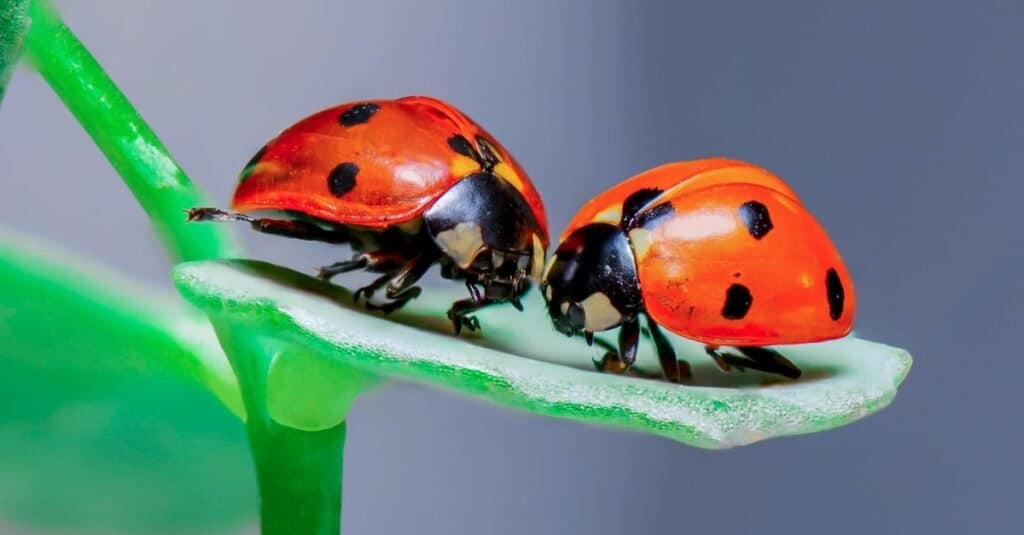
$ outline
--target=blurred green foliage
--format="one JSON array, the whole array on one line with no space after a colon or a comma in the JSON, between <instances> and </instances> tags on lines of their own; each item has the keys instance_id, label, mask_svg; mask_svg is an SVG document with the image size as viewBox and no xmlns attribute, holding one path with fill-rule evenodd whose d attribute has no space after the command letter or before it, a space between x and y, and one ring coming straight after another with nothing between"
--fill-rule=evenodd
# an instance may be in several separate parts
<instances>
[{"instance_id":1,"label":"blurred green foliage","mask_svg":"<svg viewBox=\"0 0 1024 535\"><path fill-rule=\"evenodd\" d=\"M28 28L28 19L27 15L29 0L0 0L0 101L2 101L6 88L13 70L20 56L24 36Z\"/></svg>"},{"instance_id":2,"label":"blurred green foliage","mask_svg":"<svg viewBox=\"0 0 1024 535\"><path fill-rule=\"evenodd\" d=\"M48 243L0 233L0 515L12 522L81 533L210 532L222 528L235 528L255 518L255 491L243 426L211 392L219 392L224 401L240 410L237 388L224 356L219 352L211 329L169 296L156 295L74 257L58 254Z\"/></svg>"}]
</instances>

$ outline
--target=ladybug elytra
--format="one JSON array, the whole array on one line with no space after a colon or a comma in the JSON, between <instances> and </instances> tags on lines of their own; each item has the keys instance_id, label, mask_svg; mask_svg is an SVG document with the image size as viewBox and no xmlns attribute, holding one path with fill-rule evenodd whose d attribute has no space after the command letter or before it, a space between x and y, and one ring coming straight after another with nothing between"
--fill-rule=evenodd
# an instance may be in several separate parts
<instances>
[{"instance_id":1,"label":"ladybug elytra","mask_svg":"<svg viewBox=\"0 0 1024 535\"><path fill-rule=\"evenodd\" d=\"M815 342L842 337L851 331L856 302L849 274L831 240L788 185L768 171L741 161L716 158L668 164L643 172L607 190L584 205L570 223L546 269L541 286L551 320L559 331L567 335L583 334L593 344L593 333L620 327L617 349L608 352L596 365L603 370L624 373L634 362L640 335L640 316L645 316L664 374L674 382L690 377L689 364L678 359L660 327L703 344L721 369L750 368L797 378L802 371L768 345ZM721 346L735 347L742 355L721 351Z\"/></svg>"},{"instance_id":2,"label":"ladybug elytra","mask_svg":"<svg viewBox=\"0 0 1024 535\"><path fill-rule=\"evenodd\" d=\"M471 297L455 302L447 313L457 331L479 327L471 312L494 303L510 302L521 310L520 298L542 271L548 242L546 215L540 197L523 169L493 137L453 106L430 97L407 97L395 100L374 100L344 104L321 111L294 124L264 146L245 167L231 201L235 213L208 207L189 210L189 220L246 221L257 231L302 239L349 244L355 253L352 259L320 268L323 280L355 269L381 273L380 277L355 293L355 299L366 298L366 307L391 312L420 294L417 282L433 264L440 264L442 278L464 280ZM286 214L282 219L254 218L246 214L256 211L272 211ZM383 289L385 304L370 303L376 292Z\"/></svg>"}]
</instances>

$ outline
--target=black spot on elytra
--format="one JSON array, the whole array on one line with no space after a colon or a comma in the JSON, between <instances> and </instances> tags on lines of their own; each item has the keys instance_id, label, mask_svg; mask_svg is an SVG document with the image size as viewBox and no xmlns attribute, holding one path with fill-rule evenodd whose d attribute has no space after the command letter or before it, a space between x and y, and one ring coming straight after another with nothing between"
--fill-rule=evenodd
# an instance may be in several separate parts
<instances>
[{"instance_id":1,"label":"black spot on elytra","mask_svg":"<svg viewBox=\"0 0 1024 535\"><path fill-rule=\"evenodd\" d=\"M473 159L477 161L481 160L475 149L469 141L462 134L456 134L448 139L448 145L456 152L462 155Z\"/></svg>"},{"instance_id":2,"label":"black spot on elytra","mask_svg":"<svg viewBox=\"0 0 1024 535\"><path fill-rule=\"evenodd\" d=\"M338 165L332 170L328 176L327 183L329 191L336 197L341 197L353 189L356 184L356 177L359 171L359 167L355 164L350 162L346 162Z\"/></svg>"},{"instance_id":3,"label":"black spot on elytra","mask_svg":"<svg viewBox=\"0 0 1024 535\"><path fill-rule=\"evenodd\" d=\"M665 201L642 211L633 219L632 226L639 227L650 228L654 226L658 220L674 213L674 209L670 203Z\"/></svg>"},{"instance_id":4,"label":"black spot on elytra","mask_svg":"<svg viewBox=\"0 0 1024 535\"><path fill-rule=\"evenodd\" d=\"M379 111L379 106L371 102L356 104L349 108L339 116L339 121L342 126L349 127L365 123L370 120L375 113Z\"/></svg>"},{"instance_id":5,"label":"black spot on elytra","mask_svg":"<svg viewBox=\"0 0 1024 535\"><path fill-rule=\"evenodd\" d=\"M845 291L837 272L834 268L830 268L827 273L826 278L826 286L829 309L831 319L837 320L842 316L845 298Z\"/></svg>"},{"instance_id":6,"label":"black spot on elytra","mask_svg":"<svg viewBox=\"0 0 1024 535\"><path fill-rule=\"evenodd\" d=\"M485 165L488 168L492 167L501 161L501 157L497 148L489 139L479 135L476 138L477 143L480 148Z\"/></svg>"},{"instance_id":7,"label":"black spot on elytra","mask_svg":"<svg viewBox=\"0 0 1024 535\"><path fill-rule=\"evenodd\" d=\"M773 225L771 221L767 207L763 204L757 201L752 200L741 205L739 209L739 215L751 235L756 239L760 240L773 229Z\"/></svg>"},{"instance_id":8,"label":"black spot on elytra","mask_svg":"<svg viewBox=\"0 0 1024 535\"><path fill-rule=\"evenodd\" d=\"M640 225L636 220L638 213L660 195L664 192L656 188L644 188L635 191L628 196L622 203L622 209L621 226L625 229L629 229ZM650 220L650 218L645 219Z\"/></svg>"},{"instance_id":9,"label":"black spot on elytra","mask_svg":"<svg viewBox=\"0 0 1024 535\"><path fill-rule=\"evenodd\" d=\"M252 173L259 162L267 151L267 147L263 146L246 164L241 173L239 180L240 182L246 180Z\"/></svg>"},{"instance_id":10,"label":"black spot on elytra","mask_svg":"<svg viewBox=\"0 0 1024 535\"><path fill-rule=\"evenodd\" d=\"M739 284L733 284L727 289L725 302L721 313L724 318L729 319L743 319L749 310L753 300L753 296L746 286Z\"/></svg>"}]
</instances>

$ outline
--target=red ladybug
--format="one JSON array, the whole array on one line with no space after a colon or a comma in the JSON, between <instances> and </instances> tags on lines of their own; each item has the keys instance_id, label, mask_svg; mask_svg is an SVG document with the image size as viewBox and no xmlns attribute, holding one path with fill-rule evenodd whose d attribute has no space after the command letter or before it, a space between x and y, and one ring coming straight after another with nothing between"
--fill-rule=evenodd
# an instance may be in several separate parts
<instances>
[{"instance_id":1,"label":"red ladybug","mask_svg":"<svg viewBox=\"0 0 1024 535\"><path fill-rule=\"evenodd\" d=\"M801 371L779 353L762 346L820 341L842 337L850 332L855 312L855 296L848 272L827 234L786 184L768 171L741 161L717 158L662 165L626 180L585 204L569 225L546 270L541 286L552 322L559 331L570 336L581 333L593 344L593 333L621 326L617 351L609 351L598 364L599 369L623 373L634 363L640 332L640 316L645 315L665 375L674 382L689 377L689 364L678 360L658 324L679 335L704 343L707 351L722 369L746 367L797 378ZM742 355L720 352L719 346L734 346Z\"/></svg>"},{"instance_id":2,"label":"red ladybug","mask_svg":"<svg viewBox=\"0 0 1024 535\"><path fill-rule=\"evenodd\" d=\"M369 307L392 312L420 294L415 284L434 263L440 264L442 277L464 280L471 298L454 302L448 313L457 333L464 326L474 330L478 325L471 312L489 304L510 301L521 310L520 297L543 269L548 241L547 224L542 201L523 169L499 143L471 119L447 103L429 97L408 97L395 100L360 101L323 110L294 124L264 146L244 168L231 203L241 214L207 207L189 210L189 220L246 221L257 231L310 240L350 244L355 253L352 259L320 268L320 276L325 279L347 271L364 270L383 274L378 279L356 292L355 298L365 297ZM272 211L286 214L282 219L255 219L245 214L255 211ZM388 301L384 304L370 304L370 298L382 288Z\"/></svg>"}]
</instances>

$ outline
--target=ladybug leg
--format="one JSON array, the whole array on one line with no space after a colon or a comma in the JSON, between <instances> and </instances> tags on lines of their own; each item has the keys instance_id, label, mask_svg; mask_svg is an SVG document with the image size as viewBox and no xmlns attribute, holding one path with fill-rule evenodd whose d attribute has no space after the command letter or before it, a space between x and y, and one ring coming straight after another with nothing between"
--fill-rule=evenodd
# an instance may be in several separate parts
<instances>
[{"instance_id":1,"label":"ladybug leg","mask_svg":"<svg viewBox=\"0 0 1024 535\"><path fill-rule=\"evenodd\" d=\"M601 348L605 349L607 351L611 351L613 352L617 350L616 346L610 342L604 339L600 338L594 336L594 333L585 331L583 333L586 342L588 346L592 346L595 344Z\"/></svg>"},{"instance_id":2,"label":"ladybug leg","mask_svg":"<svg viewBox=\"0 0 1024 535\"><path fill-rule=\"evenodd\" d=\"M388 273L379 277L369 284L356 290L353 295L353 301L357 304L361 299L365 299L368 302L375 292L386 285L392 278L392 273Z\"/></svg>"},{"instance_id":3,"label":"ladybug leg","mask_svg":"<svg viewBox=\"0 0 1024 535\"><path fill-rule=\"evenodd\" d=\"M433 263L433 259L421 256L407 263L388 283L386 287L386 296L390 299L398 299L411 292L419 293L420 289L414 285L425 273Z\"/></svg>"},{"instance_id":4,"label":"ladybug leg","mask_svg":"<svg viewBox=\"0 0 1024 535\"><path fill-rule=\"evenodd\" d=\"M317 269L317 277L323 280L329 280L335 276L340 274L365 268L371 263L367 255L360 254L348 261L337 262L328 266L322 266Z\"/></svg>"},{"instance_id":5,"label":"ladybug leg","mask_svg":"<svg viewBox=\"0 0 1024 535\"><path fill-rule=\"evenodd\" d=\"M348 235L342 231L326 229L316 224L305 221L286 219L253 218L241 213L222 210L215 208L192 208L187 211L187 221L214 221L218 222L235 221L240 221L249 223L253 229L259 232L306 240L319 241L330 243L344 243L349 241Z\"/></svg>"},{"instance_id":6,"label":"ladybug leg","mask_svg":"<svg viewBox=\"0 0 1024 535\"><path fill-rule=\"evenodd\" d=\"M348 261L337 262L328 266L323 266L317 269L319 279L328 280L339 274L361 269L365 269L372 272L392 274L403 268L408 261L396 254L378 251L363 253L357 253Z\"/></svg>"},{"instance_id":7,"label":"ladybug leg","mask_svg":"<svg viewBox=\"0 0 1024 535\"><path fill-rule=\"evenodd\" d=\"M777 351L767 348L755 346L741 346L736 348L744 355L751 359L757 365L748 365L748 367L771 373L779 374L792 379L796 379L800 377L802 372L799 368Z\"/></svg>"},{"instance_id":8,"label":"ladybug leg","mask_svg":"<svg viewBox=\"0 0 1024 535\"><path fill-rule=\"evenodd\" d=\"M635 361L639 344L640 331L639 322L636 318L624 323L620 329L618 342L619 348L619 356L627 369L633 365Z\"/></svg>"},{"instance_id":9,"label":"ladybug leg","mask_svg":"<svg viewBox=\"0 0 1024 535\"><path fill-rule=\"evenodd\" d=\"M437 259L437 255L421 254L403 266L400 271L389 280L385 287L387 298L393 301L378 308L388 314L401 308L407 303L420 295L422 289L414 285L416 284Z\"/></svg>"},{"instance_id":10,"label":"ladybug leg","mask_svg":"<svg viewBox=\"0 0 1024 535\"><path fill-rule=\"evenodd\" d=\"M638 320L634 318L622 324L619 332L618 351L607 351L600 361L593 361L599 371L623 374L632 366L635 360L639 343L640 329Z\"/></svg>"},{"instance_id":11,"label":"ladybug leg","mask_svg":"<svg viewBox=\"0 0 1024 535\"><path fill-rule=\"evenodd\" d=\"M802 372L799 368L776 351L766 348L754 346L742 346L736 348L745 356L719 352L717 347L706 346L705 351L714 358L717 365L724 371L730 371L733 367L742 372L747 368L758 370L763 372L781 375L793 379L799 378Z\"/></svg>"},{"instance_id":12,"label":"ladybug leg","mask_svg":"<svg viewBox=\"0 0 1024 535\"><path fill-rule=\"evenodd\" d=\"M467 280L465 283L466 288L470 294L471 299L474 301L480 301L484 299L483 295L478 287L471 281Z\"/></svg>"},{"instance_id":13,"label":"ladybug leg","mask_svg":"<svg viewBox=\"0 0 1024 535\"><path fill-rule=\"evenodd\" d=\"M386 313L391 313L401 308L411 300L419 296L422 290L415 284L433 264L436 259L436 255L423 254L403 264L397 271L388 273L374 281L370 286L360 289L357 293L367 298L366 307L371 310L380 311ZM379 288L384 288L386 297L392 302L381 304L370 303L369 299Z\"/></svg>"},{"instance_id":14,"label":"ladybug leg","mask_svg":"<svg viewBox=\"0 0 1024 535\"><path fill-rule=\"evenodd\" d=\"M368 310L379 311L385 314L389 314L403 307L411 300L419 296L421 292L420 287L411 287L405 292L398 296L394 300L384 304L376 304L368 302L365 305Z\"/></svg>"},{"instance_id":15,"label":"ladybug leg","mask_svg":"<svg viewBox=\"0 0 1024 535\"><path fill-rule=\"evenodd\" d=\"M187 218L187 222L202 221L214 221L218 222L239 221L251 222L252 218L243 214L209 207L193 208L186 210Z\"/></svg>"},{"instance_id":16,"label":"ladybug leg","mask_svg":"<svg viewBox=\"0 0 1024 535\"><path fill-rule=\"evenodd\" d=\"M454 302L448 312L448 318L452 321L455 334L459 334L464 327L471 331L476 331L480 329L479 320L474 316L470 316L471 313L498 302L490 299L475 292L476 298L472 297ZM472 291L470 295L475 295Z\"/></svg>"},{"instance_id":17,"label":"ladybug leg","mask_svg":"<svg viewBox=\"0 0 1024 535\"><path fill-rule=\"evenodd\" d=\"M680 382L692 378L692 373L689 364L684 360L677 359L675 351L670 342L658 325L648 316L647 323L651 338L655 345L661 367L667 379L672 382Z\"/></svg>"},{"instance_id":18,"label":"ladybug leg","mask_svg":"<svg viewBox=\"0 0 1024 535\"><path fill-rule=\"evenodd\" d=\"M719 346L707 345L705 347L705 353L713 359L716 365L721 371L726 372L732 371L732 365L730 364L730 360L738 358L732 355L724 355L718 352ZM733 357L731 359L726 357ZM742 370L742 367L738 368Z\"/></svg>"}]
</instances>

